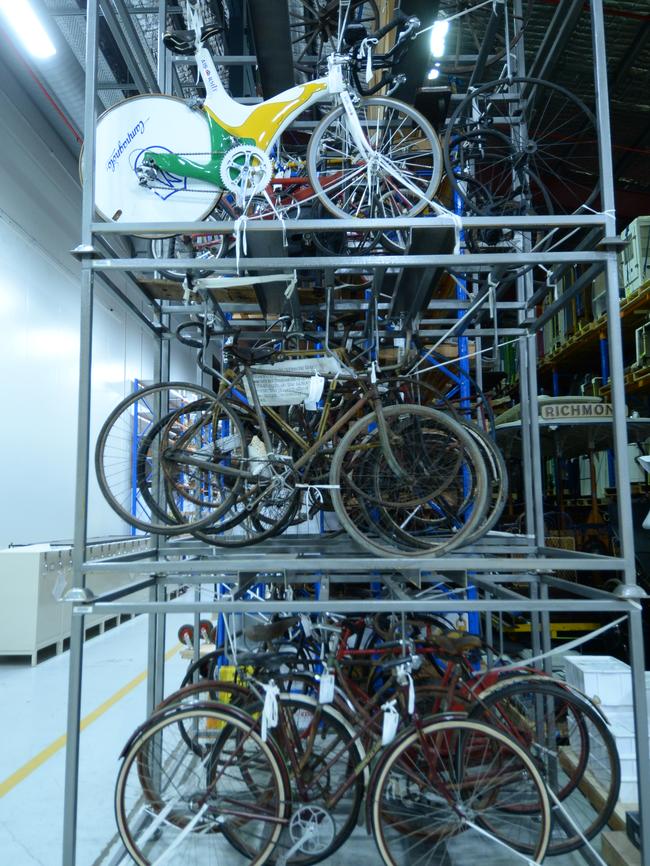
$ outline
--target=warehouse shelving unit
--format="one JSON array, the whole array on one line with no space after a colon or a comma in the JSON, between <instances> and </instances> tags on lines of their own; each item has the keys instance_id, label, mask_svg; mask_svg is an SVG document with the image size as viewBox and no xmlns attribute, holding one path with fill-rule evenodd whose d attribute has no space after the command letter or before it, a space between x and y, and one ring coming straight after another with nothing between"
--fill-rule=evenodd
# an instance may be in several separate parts
<instances>
[{"instance_id":1,"label":"warehouse shelving unit","mask_svg":"<svg viewBox=\"0 0 650 866\"><path fill-rule=\"evenodd\" d=\"M603 9L603 0L591 0L594 70L599 138L602 213L562 216L464 217L464 228L508 227L530 232L538 228L588 228L588 239L581 250L453 255L453 220L442 217L391 220L336 220L262 221L248 225L248 238L266 239L279 254L242 258L242 267L259 273L340 268L372 270L379 281L394 267L404 271L396 293L406 322L422 317L420 334L440 337L472 302L456 297L435 301L426 293L432 266L478 273L502 265L544 264L552 269L575 263L596 264L605 270L607 290L607 335L610 363L613 447L618 488L619 556L603 556L547 547L545 542L537 377L538 365L536 334L546 319L535 315L536 298L529 276L519 277L516 301L495 300L494 311L516 313L517 326L498 330L498 337L517 340L520 374L521 435L525 512L521 534L493 532L470 548L437 558L372 557L347 538L281 537L247 550L221 550L193 541L156 538L150 550L105 561L87 559L87 493L91 459L90 424L94 280L113 271L150 272L179 265L190 271L205 267L203 262L119 257L116 237L151 230L151 225L104 223L95 221L93 179L99 0L89 0L87 7L86 88L82 236L77 252L82 265L80 382L73 587L67 598L72 610L63 856L64 866L75 866L80 708L82 682L84 618L90 614L140 613L149 615L148 704L150 710L163 695L164 617L170 610L169 593L179 586L226 583L233 588L233 600L205 601L176 600L173 611L199 614L207 610L224 614L251 610L251 603L242 597L249 583L320 583L319 600L264 601L255 604L261 612L381 611L490 612L528 611L533 618L533 653L550 650L549 613L570 610L578 614L603 613L627 617L630 638L639 770L639 786L644 866L650 866L650 766L641 603L643 592L636 586L632 526L629 483L614 208ZM282 232L367 230L399 227L413 231L413 249L436 249L435 262L430 252L395 255L287 258L281 251ZM188 307L178 303L152 301L150 318L122 299L159 340L154 376L168 380L170 323L177 315L209 308L209 296L202 305ZM114 592L94 597L85 586L88 572L139 575L140 579ZM569 570L581 573L614 572L621 577L617 591L610 592L560 579L554 572ZM476 598L411 598L411 587L443 582L461 596L470 581L477 589ZM575 14L562 20L558 19L544 46L546 66L566 41ZM387 597L362 600L347 596L344 588L381 580ZM482 340L496 338L496 330L484 317L465 328L462 336ZM172 65L159 40L158 79L163 92L172 80ZM201 231L201 224L159 224L156 230L169 233ZM361 298L336 302L343 308L364 310L369 302ZM220 305L223 312L246 312L251 305L228 302ZM232 271L232 260L217 260L209 267L217 273ZM233 230L230 222L210 222L211 234ZM425 309L448 312L449 319L429 318ZM132 594L147 589L149 601L133 601ZM159 21L163 30L167 3L160 1ZM486 616L486 636L490 639L492 620ZM243 64L249 55L230 59Z\"/></svg>"}]
</instances>

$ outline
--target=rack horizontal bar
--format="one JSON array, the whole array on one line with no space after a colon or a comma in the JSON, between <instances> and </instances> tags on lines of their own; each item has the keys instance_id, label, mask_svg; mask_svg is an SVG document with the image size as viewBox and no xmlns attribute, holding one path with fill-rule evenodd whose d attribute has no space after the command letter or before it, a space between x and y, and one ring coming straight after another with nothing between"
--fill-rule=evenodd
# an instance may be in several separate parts
<instances>
[{"instance_id":1,"label":"rack horizontal bar","mask_svg":"<svg viewBox=\"0 0 650 866\"><path fill-rule=\"evenodd\" d=\"M477 254L455 255L451 254L421 255L332 256L261 258L240 258L239 268L262 271L285 271L288 265L295 270L309 270L340 267L368 269L380 267L386 268L427 267L433 264L443 267L453 267L464 271L491 270L500 265L529 265L568 262L576 264L607 260L607 253L593 251L575 252L491 254ZM123 259L93 259L88 266L95 270L142 271L169 270L206 270L205 259L127 258ZM236 266L232 258L218 258L208 264L212 272L232 273Z\"/></svg>"},{"instance_id":2,"label":"rack horizontal bar","mask_svg":"<svg viewBox=\"0 0 650 866\"><path fill-rule=\"evenodd\" d=\"M415 599L383 599L311 600L297 599L281 601L228 601L221 599L197 602L175 602L172 609L176 613L201 613L209 610L224 613L243 613L252 611L273 614L300 612L314 613L385 612L389 613L434 612L512 612L514 600L453 600ZM608 601L561 599L532 600L523 598L517 602L521 609L532 612L557 612L578 610L582 612L610 612L629 613L634 606L627 601L612 598ZM98 602L91 604L73 607L73 613L78 615L92 613L96 614L127 613L131 614L152 613L170 613L170 605L166 602Z\"/></svg>"},{"instance_id":3,"label":"rack horizontal bar","mask_svg":"<svg viewBox=\"0 0 650 866\"><path fill-rule=\"evenodd\" d=\"M303 233L309 231L364 231L370 229L382 229L393 230L397 228L432 229L453 229L457 223L450 217L398 217L391 218L369 218L285 220L249 219L246 224L246 231L282 231ZM488 228L507 227L525 230L530 228L557 227L605 226L607 216L603 214L573 215L538 215L524 216L498 215L487 217L462 217L462 226L469 228ZM150 222L144 223L122 222L93 222L91 226L92 232L102 234L175 233L210 234L230 233L233 229L233 220L215 221L209 222Z\"/></svg>"}]
</instances>

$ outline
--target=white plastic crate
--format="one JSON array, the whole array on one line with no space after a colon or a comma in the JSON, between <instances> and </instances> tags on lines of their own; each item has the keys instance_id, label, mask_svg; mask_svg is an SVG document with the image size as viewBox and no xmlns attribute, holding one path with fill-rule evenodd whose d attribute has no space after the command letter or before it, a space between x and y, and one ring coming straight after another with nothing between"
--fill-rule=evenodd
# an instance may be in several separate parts
<instances>
[{"instance_id":1,"label":"white plastic crate","mask_svg":"<svg viewBox=\"0 0 650 866\"><path fill-rule=\"evenodd\" d=\"M567 655L564 659L566 681L584 693L592 699L597 699L601 705L611 707L632 707L632 686L629 666L616 658L605 656Z\"/></svg>"},{"instance_id":2,"label":"white plastic crate","mask_svg":"<svg viewBox=\"0 0 650 866\"><path fill-rule=\"evenodd\" d=\"M624 803L634 803L638 802L637 772L635 759L621 758L621 783L619 795L619 802Z\"/></svg>"},{"instance_id":3,"label":"white plastic crate","mask_svg":"<svg viewBox=\"0 0 650 866\"><path fill-rule=\"evenodd\" d=\"M635 291L644 283L650 279L650 216L640 216L621 232L621 238L628 241L622 252L623 279L626 295Z\"/></svg>"}]
</instances>

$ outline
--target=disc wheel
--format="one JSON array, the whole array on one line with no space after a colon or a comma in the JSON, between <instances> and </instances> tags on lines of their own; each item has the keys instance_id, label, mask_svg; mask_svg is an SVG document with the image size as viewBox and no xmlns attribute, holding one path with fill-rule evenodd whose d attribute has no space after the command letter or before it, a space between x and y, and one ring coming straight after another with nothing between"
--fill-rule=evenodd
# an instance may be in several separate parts
<instances>
[{"instance_id":1,"label":"disc wheel","mask_svg":"<svg viewBox=\"0 0 650 866\"><path fill-rule=\"evenodd\" d=\"M353 141L350 123L343 107L338 107L321 121L311 139L307 155L308 176L316 194L326 209L338 217L391 218L397 213L407 216L415 216L427 207L438 189L442 172L442 154L439 140L431 125L419 112L402 102L390 98L379 97L362 100L355 106L363 132L372 150L370 158L364 157Z\"/></svg>"}]
</instances>

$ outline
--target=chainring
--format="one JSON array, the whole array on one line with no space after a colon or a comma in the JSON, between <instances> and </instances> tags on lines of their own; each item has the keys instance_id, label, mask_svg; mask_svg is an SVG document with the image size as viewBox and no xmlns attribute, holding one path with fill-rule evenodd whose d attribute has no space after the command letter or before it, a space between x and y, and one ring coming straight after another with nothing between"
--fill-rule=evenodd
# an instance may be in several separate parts
<instances>
[{"instance_id":1,"label":"chainring","mask_svg":"<svg viewBox=\"0 0 650 866\"><path fill-rule=\"evenodd\" d=\"M253 196L261 194L271 181L273 174L273 166L269 157L262 149L252 145L237 145L226 152L222 160L220 168L220 175L223 187L243 200L248 200Z\"/></svg>"}]
</instances>

